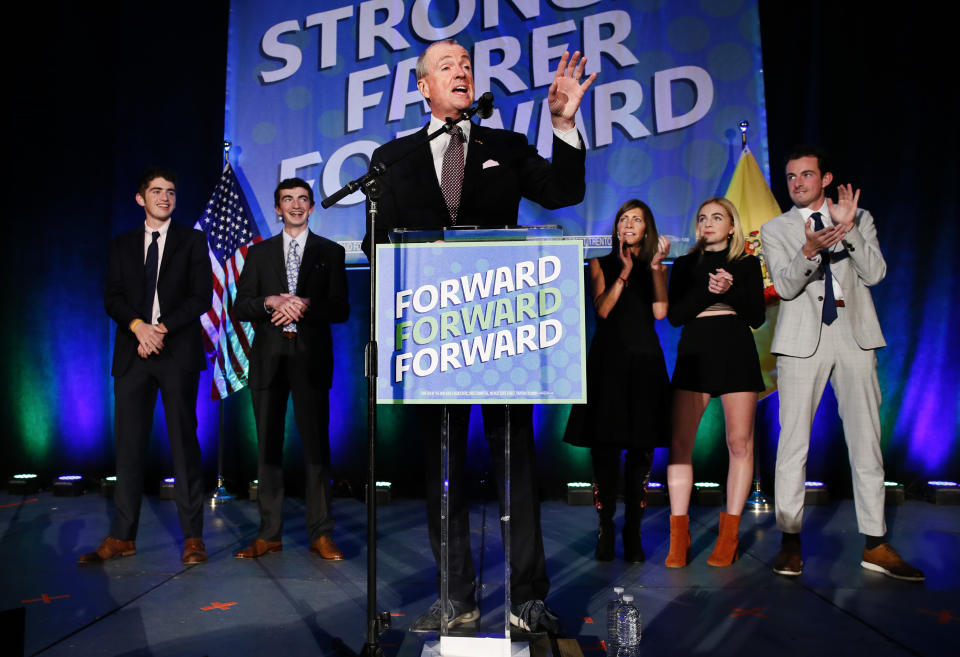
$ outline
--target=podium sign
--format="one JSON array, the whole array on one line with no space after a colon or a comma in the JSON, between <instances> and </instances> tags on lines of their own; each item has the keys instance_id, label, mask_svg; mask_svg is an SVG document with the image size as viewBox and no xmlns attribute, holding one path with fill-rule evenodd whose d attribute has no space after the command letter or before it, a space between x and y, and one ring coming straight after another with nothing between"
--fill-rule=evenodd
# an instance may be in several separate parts
<instances>
[{"instance_id":1,"label":"podium sign","mask_svg":"<svg viewBox=\"0 0 960 657\"><path fill-rule=\"evenodd\" d=\"M378 371L377 404L585 403L585 330L583 296L583 249L581 241L535 240L518 242L390 244L377 245L377 313Z\"/></svg>"}]
</instances>

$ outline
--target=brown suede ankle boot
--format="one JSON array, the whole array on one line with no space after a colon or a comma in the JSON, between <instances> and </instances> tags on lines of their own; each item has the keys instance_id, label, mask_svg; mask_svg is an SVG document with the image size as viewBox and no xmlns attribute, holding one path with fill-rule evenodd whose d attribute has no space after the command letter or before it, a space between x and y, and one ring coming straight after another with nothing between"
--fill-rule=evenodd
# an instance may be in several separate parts
<instances>
[{"instance_id":1,"label":"brown suede ankle boot","mask_svg":"<svg viewBox=\"0 0 960 657\"><path fill-rule=\"evenodd\" d=\"M681 568L686 566L688 562L688 554L691 542L689 530L689 515L679 515L681 516L670 515L670 547L669 552L665 561L665 566L669 568Z\"/></svg>"},{"instance_id":2,"label":"brown suede ankle boot","mask_svg":"<svg viewBox=\"0 0 960 657\"><path fill-rule=\"evenodd\" d=\"M719 535L714 548L707 562L710 566L723 567L731 565L738 557L737 549L738 545L738 531L741 515L731 515L725 512L721 512L719 523Z\"/></svg>"}]
</instances>

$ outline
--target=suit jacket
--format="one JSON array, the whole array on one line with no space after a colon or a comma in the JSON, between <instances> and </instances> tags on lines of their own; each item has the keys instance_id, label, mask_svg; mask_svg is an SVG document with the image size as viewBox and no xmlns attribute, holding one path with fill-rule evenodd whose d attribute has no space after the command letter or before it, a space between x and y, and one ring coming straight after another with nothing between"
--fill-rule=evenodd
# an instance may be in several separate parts
<instances>
[{"instance_id":1,"label":"suit jacket","mask_svg":"<svg viewBox=\"0 0 960 657\"><path fill-rule=\"evenodd\" d=\"M332 382L333 350L330 323L345 322L350 314L344 261L345 249L337 243L317 235L310 231L301 260L296 295L310 299L310 308L297 325L296 350L309 359L311 383L319 388L329 388ZM289 352L287 339L282 337L282 328L271 323L270 315L263 306L267 296L289 292L283 250L283 235L279 234L250 248L240 277L233 313L235 319L256 322L255 334L250 357L249 384L252 389L261 389L269 387L279 366L279 357Z\"/></svg>"},{"instance_id":2,"label":"suit jacket","mask_svg":"<svg viewBox=\"0 0 960 657\"><path fill-rule=\"evenodd\" d=\"M523 134L473 124L470 130L458 221L459 225L500 226L517 224L520 198L527 198L548 209L570 206L582 202L585 192L585 148L577 149L554 137L552 163L539 155ZM430 149L426 142L427 130L426 126L418 132L387 143L373 151L371 164L391 162L418 143L423 143L412 155L392 166L381 179L383 187L380 199L376 243L386 243L388 233L396 227L438 228L451 226L449 214L440 187ZM361 247L369 257L371 253L369 225Z\"/></svg>"},{"instance_id":3,"label":"suit jacket","mask_svg":"<svg viewBox=\"0 0 960 657\"><path fill-rule=\"evenodd\" d=\"M206 238L203 232L170 222L158 272L157 291L160 308L160 320L169 331L164 340L163 356L172 356L184 371L204 370L207 364L203 348L200 318L212 305L212 275ZM138 339L129 329L129 323L138 318L150 323L150 317L140 317L145 276L144 228L140 228L115 237L110 247L107 279L105 289L105 310L117 324L112 371L113 377L124 374L137 357Z\"/></svg>"},{"instance_id":4,"label":"suit jacket","mask_svg":"<svg viewBox=\"0 0 960 657\"><path fill-rule=\"evenodd\" d=\"M779 315L771 348L771 353L799 357L808 357L816 351L819 343L824 292L824 276L818 263L809 261L800 250L805 242L804 222L798 208L793 209L767 222L761 227L762 248L769 272L781 301ZM879 323L869 287L882 281L886 272L886 263L880 250L873 218L868 211L858 208L852 229L843 240L830 250L831 272L840 285L845 303L845 313L849 319L856 342L862 349L876 349L886 345Z\"/></svg>"}]
</instances>

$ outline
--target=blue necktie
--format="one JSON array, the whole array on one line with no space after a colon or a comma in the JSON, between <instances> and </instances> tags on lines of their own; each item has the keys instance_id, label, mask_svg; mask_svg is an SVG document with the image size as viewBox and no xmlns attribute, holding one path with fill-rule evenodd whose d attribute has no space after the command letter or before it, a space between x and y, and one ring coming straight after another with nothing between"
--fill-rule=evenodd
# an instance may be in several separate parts
<instances>
[{"instance_id":1,"label":"blue necktie","mask_svg":"<svg viewBox=\"0 0 960 657\"><path fill-rule=\"evenodd\" d=\"M301 261L298 251L299 247L297 241L291 241L286 262L286 270L288 286L288 292L296 295L297 287L298 274ZM283 332L297 332L297 327L296 323L289 323L282 328Z\"/></svg>"},{"instance_id":2,"label":"blue necktie","mask_svg":"<svg viewBox=\"0 0 960 657\"><path fill-rule=\"evenodd\" d=\"M158 239L160 235L159 230L152 232L152 241L147 250L144 265L145 278L144 285L144 293L141 312L142 318L147 324L152 324L154 300L156 289L159 257L158 252Z\"/></svg>"},{"instance_id":3,"label":"blue necktie","mask_svg":"<svg viewBox=\"0 0 960 657\"><path fill-rule=\"evenodd\" d=\"M822 311L822 323L829 325L838 317L834 294L832 274L830 266L830 250L824 249L820 253L825 285L824 300ZM824 226L820 212L814 212L811 216L814 222L814 230L817 231L823 230Z\"/></svg>"}]
</instances>

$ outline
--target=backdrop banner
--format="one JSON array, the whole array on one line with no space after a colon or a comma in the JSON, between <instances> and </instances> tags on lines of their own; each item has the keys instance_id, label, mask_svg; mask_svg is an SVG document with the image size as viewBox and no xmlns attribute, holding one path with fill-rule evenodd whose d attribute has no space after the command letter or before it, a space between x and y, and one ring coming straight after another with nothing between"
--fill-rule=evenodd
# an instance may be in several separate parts
<instances>
[{"instance_id":1,"label":"backdrop banner","mask_svg":"<svg viewBox=\"0 0 960 657\"><path fill-rule=\"evenodd\" d=\"M538 240L523 242L510 242L377 245L377 305L378 377L377 402L413 404L530 403L585 403L585 346L583 250L579 241Z\"/></svg>"},{"instance_id":2,"label":"backdrop banner","mask_svg":"<svg viewBox=\"0 0 960 657\"><path fill-rule=\"evenodd\" d=\"M373 149L397 136L417 130L428 120L428 108L417 90L413 67L428 42L455 37L472 55L477 95L490 90L497 100L494 115L480 123L523 133L545 158L552 155L552 128L545 99L562 52L581 50L588 58L587 72L600 72L584 100L577 120L587 153L587 193L583 204L554 213L524 201L518 223L529 225L562 223L565 235L582 239L589 257L609 251L612 216L623 201L637 197L649 203L661 231L673 241L673 256L686 252L694 236L693 213L701 200L724 193L740 152L739 120L749 121L751 142L762 170L768 174L758 11L755 0L704 2L697 0L458 0L370 0L356 3L309 0L288 0L282 3L235 0L230 5L226 137L233 145L231 157L265 238L279 231L272 194L278 180L296 175L309 181L319 201L366 172ZM349 264L367 262L358 247L364 232L363 195L358 191L328 210L317 209L318 232L345 245Z\"/></svg>"}]
</instances>

